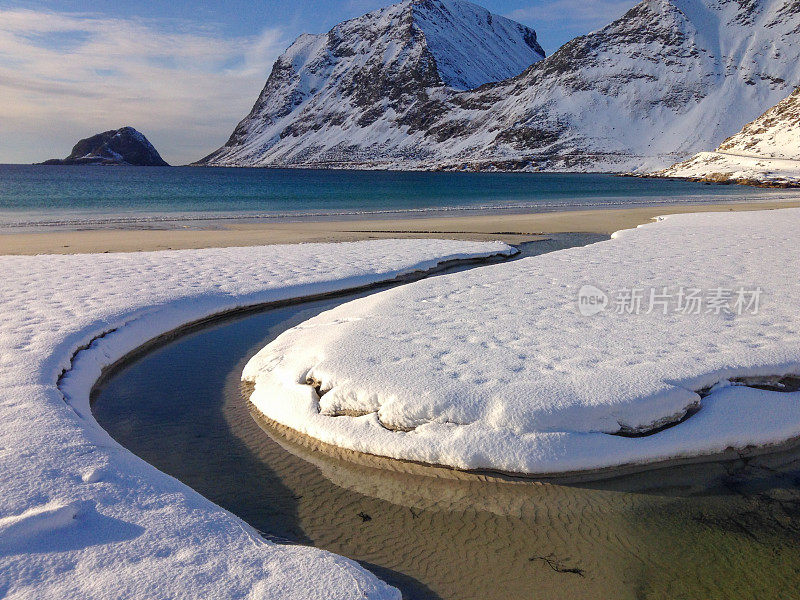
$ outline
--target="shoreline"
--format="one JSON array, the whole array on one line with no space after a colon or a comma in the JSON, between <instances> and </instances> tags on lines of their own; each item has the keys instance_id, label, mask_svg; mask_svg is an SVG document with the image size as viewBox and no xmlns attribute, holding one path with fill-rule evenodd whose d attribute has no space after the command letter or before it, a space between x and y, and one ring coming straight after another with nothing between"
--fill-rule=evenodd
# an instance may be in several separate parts
<instances>
[{"instance_id":1,"label":"shoreline","mask_svg":"<svg viewBox=\"0 0 800 600\"><path fill-rule=\"evenodd\" d=\"M499 240L511 244L544 239L548 234L581 232L609 235L620 230L634 228L663 215L686 213L766 210L800 207L799 199L794 200L697 204L674 204L629 208L613 208L506 214L492 214L403 218L375 218L295 222L231 224L216 228L196 229L138 229L128 228L0 234L0 255L71 254L127 252L254 246L295 243L340 242L393 238L441 238L475 241Z\"/></svg>"},{"instance_id":2,"label":"shoreline","mask_svg":"<svg viewBox=\"0 0 800 600\"><path fill-rule=\"evenodd\" d=\"M256 384L242 379L239 383L242 398L254 419L265 432L274 434L289 443L334 459L358 466L441 479L528 484L541 483L560 485L577 485L598 483L680 467L698 465L723 464L795 451L800 445L800 435L777 443L740 447L729 447L720 452L679 455L652 461L632 462L598 468L547 472L520 472L483 468L477 469L459 468L444 464L397 458L340 447L320 440L274 420L261 411L250 399ZM156 351L176 339L243 315L330 298L346 296L356 292L381 289L394 284L404 284L434 276L455 267L472 265L481 266L505 262L514 259L517 254L496 254L484 257L446 260L431 268L412 271L387 280L345 289L241 306L216 312L208 316L190 321L155 336L100 369L100 373L91 385L88 393L90 410L100 389L120 371L146 354ZM60 391L65 377L71 373L82 352L90 349L95 341L117 331L112 329L98 334L71 354L68 367L58 378L56 386Z\"/></svg>"},{"instance_id":3,"label":"shoreline","mask_svg":"<svg viewBox=\"0 0 800 600\"><path fill-rule=\"evenodd\" d=\"M272 419L263 413L250 399L255 386L252 382L242 380L241 385L242 398L259 426L269 435L279 436L288 443L305 449L313 453L318 452L327 457L359 466L442 479L464 480L511 483L544 483L558 485L573 485L597 483L679 467L698 465L722 464L791 452L800 447L800 435L779 443L741 448L729 448L722 452L679 456L649 462L627 463L619 465L592 469L556 472L529 473L487 469L464 469L438 463L429 463L408 459L399 459L340 447L317 439Z\"/></svg>"},{"instance_id":4,"label":"shoreline","mask_svg":"<svg viewBox=\"0 0 800 600\"><path fill-rule=\"evenodd\" d=\"M520 253L514 248L515 252L506 254L498 253L481 257L452 259L438 262L435 266L427 269L420 269L403 273L392 278L327 292L313 293L284 299L244 305L234 308L224 309L201 318L190 321L157 335L141 344L114 361L101 368L100 374L91 387L89 394L91 407L98 388L126 366L143 356L164 346L176 339L240 316L271 310L293 305L346 296L356 293L374 290L379 291L397 284L407 284L440 274L454 268L473 266L484 266L505 262L514 258ZM95 341L117 331L116 328L98 334L71 354L69 361L70 366L59 376L56 385L59 389L64 378L71 372L76 361L81 353L89 349Z\"/></svg>"}]
</instances>

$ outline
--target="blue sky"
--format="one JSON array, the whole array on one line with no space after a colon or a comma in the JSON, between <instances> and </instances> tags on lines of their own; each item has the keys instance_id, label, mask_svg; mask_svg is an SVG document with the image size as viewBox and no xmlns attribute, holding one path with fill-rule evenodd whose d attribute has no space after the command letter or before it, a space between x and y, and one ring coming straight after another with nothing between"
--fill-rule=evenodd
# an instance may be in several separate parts
<instances>
[{"instance_id":1,"label":"blue sky","mask_svg":"<svg viewBox=\"0 0 800 600\"><path fill-rule=\"evenodd\" d=\"M144 132L169 162L180 164L195 160L223 144L237 122L248 112L268 75L272 63L300 32L323 33L339 22L391 3L391 0L227 0L223 3L180 0L109 0L91 2L76 0L0 0L0 162L32 162L67 154L75 140L101 130L131 125ZM548 55L573 37L601 27L635 4L635 0L485 0L477 2L490 10L515 19L535 29Z\"/></svg>"}]
</instances>

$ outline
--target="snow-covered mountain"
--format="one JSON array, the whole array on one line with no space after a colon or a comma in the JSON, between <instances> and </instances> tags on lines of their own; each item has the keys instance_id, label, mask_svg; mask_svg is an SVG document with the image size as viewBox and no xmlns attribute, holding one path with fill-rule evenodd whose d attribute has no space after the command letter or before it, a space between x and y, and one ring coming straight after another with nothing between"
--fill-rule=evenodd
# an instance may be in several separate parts
<instances>
[{"instance_id":1,"label":"snow-covered mountain","mask_svg":"<svg viewBox=\"0 0 800 600\"><path fill-rule=\"evenodd\" d=\"M747 125L736 135L731 137L721 144L718 150L726 153L800 161L800 87L788 97L769 110L760 117Z\"/></svg>"},{"instance_id":2,"label":"snow-covered mountain","mask_svg":"<svg viewBox=\"0 0 800 600\"><path fill-rule=\"evenodd\" d=\"M446 108L444 101L454 93L512 77L545 56L531 29L463 0L407 0L339 25L324 35L302 35L276 62L265 87L249 115L237 127L227 144L201 162L209 164L246 165L324 163L347 163L372 160L386 154L405 159L409 138L416 132L426 132Z\"/></svg>"},{"instance_id":3,"label":"snow-covered mountain","mask_svg":"<svg viewBox=\"0 0 800 600\"><path fill-rule=\"evenodd\" d=\"M800 185L800 87L788 97L754 121L746 125L740 132L726 140L714 152L701 152L690 159L655 174L668 177L679 177L712 181L758 183L770 185Z\"/></svg>"},{"instance_id":4,"label":"snow-covered mountain","mask_svg":"<svg viewBox=\"0 0 800 600\"><path fill-rule=\"evenodd\" d=\"M574 40L515 80L470 95L470 104L487 108L473 119L479 130L500 132L488 140L473 136L463 140L465 160L526 159L543 168L587 170L630 170L663 167L703 149L713 147L791 92L800 80L800 1L790 0L645 0L606 28Z\"/></svg>"},{"instance_id":5,"label":"snow-covered mountain","mask_svg":"<svg viewBox=\"0 0 800 600\"><path fill-rule=\"evenodd\" d=\"M461 91L455 91L502 76L499 71L488 73L487 61L474 59L486 50L462 47L466 60L442 50L443 43L427 39L453 40L478 27L495 31L491 47L520 58L508 49L522 46L498 41L510 30L536 46L532 32L488 14L478 7L454 0L413 0L338 26L328 36L302 37L278 63L254 110L237 128L227 145L209 157L206 164L396 168L444 168L609 171L649 170L664 167L718 144L800 85L800 5L799 0L645 0L605 28L567 43L557 52L507 80ZM455 66L460 66L465 75L454 77Z\"/></svg>"}]
</instances>

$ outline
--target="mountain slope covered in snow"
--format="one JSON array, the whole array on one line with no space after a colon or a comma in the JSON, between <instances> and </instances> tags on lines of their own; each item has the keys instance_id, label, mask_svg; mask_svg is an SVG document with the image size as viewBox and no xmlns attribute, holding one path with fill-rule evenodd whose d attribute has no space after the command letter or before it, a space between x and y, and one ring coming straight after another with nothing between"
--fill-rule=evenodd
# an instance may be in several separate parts
<instances>
[{"instance_id":1,"label":"mountain slope covered in snow","mask_svg":"<svg viewBox=\"0 0 800 600\"><path fill-rule=\"evenodd\" d=\"M501 38L500 25L532 42L528 33L459 0L409 0L339 26L326 36L303 36L278 62L254 110L236 129L227 145L210 156L204 164L254 166L306 166L431 169L442 168L607 171L650 170L667 166L719 143L790 93L800 82L800 3L796 0L645 0L605 28L567 43L555 53L507 80L462 91L456 90L503 75L489 70L482 58L485 49L463 50L464 59L453 50L443 51L445 41L474 37L476 26ZM521 46L511 41L490 46L507 57L518 56L509 50ZM508 72L520 69L521 59Z\"/></svg>"},{"instance_id":2,"label":"mountain slope covered in snow","mask_svg":"<svg viewBox=\"0 0 800 600\"><path fill-rule=\"evenodd\" d=\"M442 101L459 90L469 89L515 76L544 56L534 31L473 4L459 0L407 0L338 25L325 35L302 35L276 62L266 85L249 115L237 126L228 143L200 163L216 165L257 165L371 161L382 152L373 150L376 143L397 150L401 159L410 134L427 130L446 108Z\"/></svg>"},{"instance_id":3,"label":"mountain slope covered in snow","mask_svg":"<svg viewBox=\"0 0 800 600\"><path fill-rule=\"evenodd\" d=\"M486 143L479 137L465 140L469 159L495 161L505 158L521 160L540 168L587 170L633 170L651 166L664 166L701 149L715 145L783 97L800 81L800 47L795 43L800 26L800 5L794 0L645 0L612 24L592 34L574 40L518 78L469 97L473 105L486 106L485 115L476 116L481 131L500 130L498 135Z\"/></svg>"},{"instance_id":4,"label":"mountain slope covered in snow","mask_svg":"<svg viewBox=\"0 0 800 600\"><path fill-rule=\"evenodd\" d=\"M657 174L666 177L679 177L712 181L751 183L770 185L800 185L800 87L788 97L754 121L746 125L740 132L726 140L714 152L702 152Z\"/></svg>"}]
</instances>

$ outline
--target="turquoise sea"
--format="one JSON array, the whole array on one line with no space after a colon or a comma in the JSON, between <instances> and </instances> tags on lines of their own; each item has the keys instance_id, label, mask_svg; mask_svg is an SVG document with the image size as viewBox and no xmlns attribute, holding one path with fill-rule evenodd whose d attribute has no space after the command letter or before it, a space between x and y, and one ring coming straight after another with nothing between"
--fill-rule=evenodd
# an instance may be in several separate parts
<instances>
[{"instance_id":1,"label":"turquoise sea","mask_svg":"<svg viewBox=\"0 0 800 600\"><path fill-rule=\"evenodd\" d=\"M702 184L690 182L615 177L611 175L565 174L449 173L202 168L80 167L0 165L0 231L98 228L119 226L162 227L208 226L210 222L357 218L361 216L412 217L448 213L512 211L520 212L662 204L679 202L696 203L769 200L800 197L800 192Z\"/></svg>"}]
</instances>

